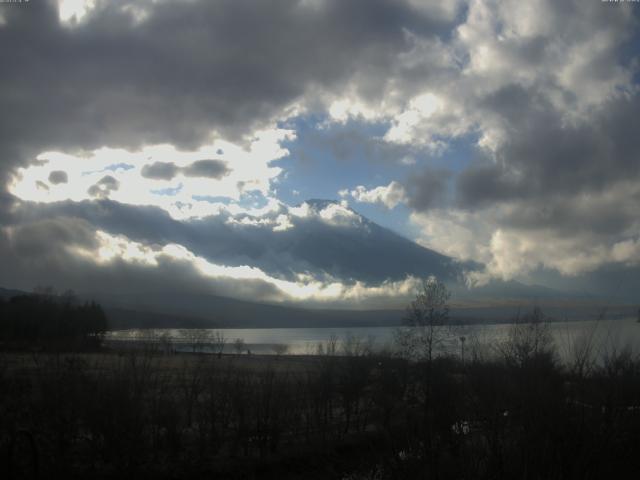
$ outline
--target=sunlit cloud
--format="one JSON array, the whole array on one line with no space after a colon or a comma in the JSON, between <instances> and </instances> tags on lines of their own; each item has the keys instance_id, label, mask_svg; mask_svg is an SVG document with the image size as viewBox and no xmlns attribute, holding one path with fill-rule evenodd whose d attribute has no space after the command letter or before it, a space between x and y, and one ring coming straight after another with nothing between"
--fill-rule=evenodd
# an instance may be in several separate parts
<instances>
[{"instance_id":1,"label":"sunlit cloud","mask_svg":"<svg viewBox=\"0 0 640 480\"><path fill-rule=\"evenodd\" d=\"M392 209L401 203L406 202L406 194L403 186L398 181L392 181L387 185L379 186L371 189L367 189L363 186L358 186L351 190L343 190L339 191L339 195L343 197L350 195L358 202L365 203L376 203L384 205L387 209Z\"/></svg>"},{"instance_id":2,"label":"sunlit cloud","mask_svg":"<svg viewBox=\"0 0 640 480\"><path fill-rule=\"evenodd\" d=\"M69 200L77 202L93 198L105 198L131 205L149 205L163 208L175 218L203 217L216 214L227 205L221 201L238 202L246 193L256 193L269 198L271 183L281 172L281 168L271 164L289 152L279 144L295 137L291 130L276 129L257 132L246 147L220 139L192 151L182 151L171 145L153 145L134 151L106 147L79 155L60 152L44 152L37 157L37 162L25 168L20 169L9 188L10 192L22 200L47 203ZM268 202L269 207L273 209L273 202ZM161 173L158 166L165 168ZM244 210L237 206L232 208Z\"/></svg>"},{"instance_id":3,"label":"sunlit cloud","mask_svg":"<svg viewBox=\"0 0 640 480\"><path fill-rule=\"evenodd\" d=\"M206 281L225 282L261 282L274 288L277 293L261 300L284 302L295 302L304 301L330 304L344 302L360 303L377 299L403 299L412 294L420 284L420 280L410 276L400 281L386 281L376 285L369 285L359 281L346 284L336 279L319 279L307 273L302 273L297 276L297 281L289 281L273 277L258 268L246 265L240 266L229 266L213 263L193 253L183 246L178 244L155 245L151 246L130 240L121 235L112 235L102 231L96 231L96 238L99 246L94 250L82 245L74 247L74 252L86 260L106 266L116 261L156 268L166 262L177 262L191 268Z\"/></svg>"},{"instance_id":4,"label":"sunlit cloud","mask_svg":"<svg viewBox=\"0 0 640 480\"><path fill-rule=\"evenodd\" d=\"M58 8L60 21L65 24L81 22L80 21L97 6L97 0L58 0Z\"/></svg>"}]
</instances>

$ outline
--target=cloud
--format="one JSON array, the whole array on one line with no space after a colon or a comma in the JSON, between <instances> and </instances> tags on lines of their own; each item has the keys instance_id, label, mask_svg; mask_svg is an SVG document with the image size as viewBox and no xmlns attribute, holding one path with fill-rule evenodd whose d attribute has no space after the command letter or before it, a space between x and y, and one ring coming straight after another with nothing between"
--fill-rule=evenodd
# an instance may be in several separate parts
<instances>
[{"instance_id":1,"label":"cloud","mask_svg":"<svg viewBox=\"0 0 640 480\"><path fill-rule=\"evenodd\" d=\"M549 103L537 97L537 93L524 90L519 87L509 87L508 99L502 99L503 92L498 92L491 97L491 111L496 112L508 123L509 140L500 145L492 156L501 162L490 161L472 166L463 172L458 181L459 200L462 206L471 207L502 200L544 198L550 194L570 196L589 191L597 192L612 187L619 181L640 177L640 168L636 160L640 154L640 142L632 135L628 125L640 103L640 96L616 98L592 111L591 115L579 121L567 123L562 114Z\"/></svg>"},{"instance_id":2,"label":"cloud","mask_svg":"<svg viewBox=\"0 0 640 480\"><path fill-rule=\"evenodd\" d=\"M94 237L94 233L89 222L77 218L61 216L55 219L45 219L24 224L17 227L5 227L4 233L8 242L19 256L30 258L32 262L39 257L55 255L74 247L79 246L86 248L91 248L97 245Z\"/></svg>"},{"instance_id":3,"label":"cloud","mask_svg":"<svg viewBox=\"0 0 640 480\"><path fill-rule=\"evenodd\" d=\"M576 281L577 276L592 276L606 268L618 266L620 275L624 275L624 268L635 268L640 261L637 245L640 238L640 225L637 199L639 190L636 184L631 183L592 197L576 198L570 201L563 197L550 199L546 202L505 202L469 212L457 209L436 209L411 215L412 221L422 229L421 244L457 258L480 261L485 265L485 269L472 272L468 276L472 283L483 284L494 278L505 280L529 278L535 279L542 271L555 271ZM592 280L591 284L603 290L601 283ZM571 284L559 282L565 288L571 288Z\"/></svg>"},{"instance_id":4,"label":"cloud","mask_svg":"<svg viewBox=\"0 0 640 480\"><path fill-rule=\"evenodd\" d=\"M219 179L231 172L222 160L198 160L182 168L171 162L155 162L151 164L144 165L141 170L141 175L146 178L157 180L171 180L179 174L189 177L199 177Z\"/></svg>"},{"instance_id":5,"label":"cloud","mask_svg":"<svg viewBox=\"0 0 640 480\"><path fill-rule=\"evenodd\" d=\"M575 238L558 237L549 232L544 233L530 232L525 236L512 231L498 229L493 234L490 241L491 259L485 271L472 273L468 276L472 282L483 284L493 277L508 280L533 271L537 268L551 268L566 276L572 277L581 274L596 271L604 265L617 264L627 267L634 267L640 264L639 238L628 239L609 245L599 242L589 243L584 241L580 242Z\"/></svg>"},{"instance_id":6,"label":"cloud","mask_svg":"<svg viewBox=\"0 0 640 480\"><path fill-rule=\"evenodd\" d=\"M179 245L170 244L152 249L122 237L114 237L98 230L97 237L100 245L96 251L88 251L81 253L89 258L95 258L98 262L107 264L116 260L156 267L162 262L173 262L185 265L207 279L212 279L219 282L229 282L225 294L229 295L229 287L241 282L252 282L266 285L262 289L262 296L252 292L252 300L256 299L274 301L291 301L338 302L348 300L362 301L371 297L388 297L399 294L405 296L414 290L419 282L414 278L408 278L400 282L385 282L377 286L368 286L361 282L356 282L350 285L335 280L321 281L309 275L300 275L295 282L272 277L258 268L244 265L233 267L215 264L195 255L187 249ZM218 284L218 291L222 287Z\"/></svg>"},{"instance_id":7,"label":"cloud","mask_svg":"<svg viewBox=\"0 0 640 480\"><path fill-rule=\"evenodd\" d=\"M229 170L224 162L219 160L199 160L182 169L183 174L190 177L205 177L218 179L229 174Z\"/></svg>"},{"instance_id":8,"label":"cloud","mask_svg":"<svg viewBox=\"0 0 640 480\"><path fill-rule=\"evenodd\" d=\"M60 21L64 24L71 25L76 25L83 21L84 17L97 7L96 0L58 0L58 12Z\"/></svg>"},{"instance_id":9,"label":"cloud","mask_svg":"<svg viewBox=\"0 0 640 480\"><path fill-rule=\"evenodd\" d=\"M142 166L141 175L146 178L161 180L170 180L174 178L177 174L179 172L179 168L173 163L169 162L154 162L154 163Z\"/></svg>"},{"instance_id":10,"label":"cloud","mask_svg":"<svg viewBox=\"0 0 640 480\"><path fill-rule=\"evenodd\" d=\"M97 0L82 3L82 8L71 8L71 2L62 2L60 10L53 1L34 2L27 8L4 9L0 43L17 46L0 52L0 63L14 66L0 81L0 108L13 113L1 121L3 159L10 159L9 168L24 164L36 154L46 150L93 150L105 145L133 149L149 144L170 143L188 149L211 140L213 135L234 141L245 139L253 132L329 101L353 79L359 92L368 98L379 90L378 79L384 81L384 75L379 75L406 46L406 30L416 28L428 36L443 34L454 19L433 2L435 8L423 10L404 2L382 0L346 2L330 0L318 7L309 2L286 0L276 6L259 1L192 1L179 5L163 1L110 2Z\"/></svg>"},{"instance_id":11,"label":"cloud","mask_svg":"<svg viewBox=\"0 0 640 480\"><path fill-rule=\"evenodd\" d=\"M457 279L461 269L449 258L427 250L365 219L347 207L333 202L312 201L293 208L281 204L259 211L240 211L230 208L221 208L220 214L199 219L177 220L158 207L126 205L107 199L94 201L49 203L37 209L24 201L14 212L11 221L17 227L59 217L76 219L87 223L95 231L99 230L113 237L124 236L129 241L153 249L155 245L175 244L212 263L232 267L251 266L259 269L271 277L294 282L301 275L310 275L319 280L346 283L361 282L367 285L377 285L388 280L394 282L404 281L408 275L418 277L431 274L448 279Z\"/></svg>"},{"instance_id":12,"label":"cloud","mask_svg":"<svg viewBox=\"0 0 640 480\"><path fill-rule=\"evenodd\" d=\"M413 223L422 228L421 243L459 258L472 258L487 264L486 277L521 278L547 268L567 276L586 275L610 265L635 266L633 245L640 236L637 201L640 184L640 143L629 127L640 102L637 84L632 80L638 66L624 54L638 20L630 8L610 9L602 6L537 2L529 13L517 2L492 3L471 1L465 21L456 27L450 53L459 70L439 85L428 82L422 85L423 97L414 97L395 119L385 137L388 141L425 143L444 141L447 147L468 135L478 138L475 151L444 180L437 175L414 176L406 186ZM418 98L427 98L423 109L415 104ZM438 115L455 112L450 119ZM448 107L439 110L438 101Z\"/></svg>"},{"instance_id":13,"label":"cloud","mask_svg":"<svg viewBox=\"0 0 640 480\"><path fill-rule=\"evenodd\" d=\"M424 212L436 207L440 207L446 204L447 189L449 180L451 176L451 172L444 170L439 170L431 168L426 168L421 172L410 176L406 182L405 195L407 204L415 211Z\"/></svg>"},{"instance_id":14,"label":"cloud","mask_svg":"<svg viewBox=\"0 0 640 480\"><path fill-rule=\"evenodd\" d=\"M384 205L386 208L391 209L395 208L399 204L405 202L405 191L402 185L396 181L391 181L387 186L379 186L368 190L363 186L358 186L349 192L352 197L358 202L365 203L376 203Z\"/></svg>"},{"instance_id":15,"label":"cloud","mask_svg":"<svg viewBox=\"0 0 640 480\"><path fill-rule=\"evenodd\" d=\"M133 3L96 0L84 2L31 2L28 8L3 9L0 33L0 63L9 66L0 79L0 110L0 149L0 214L6 257L15 256L19 238L30 251L48 246L30 243L21 230L60 216L67 232L72 221L84 221L114 237L122 233L129 245L181 245L195 257L187 262L155 253L156 265L115 258L102 267L63 248L66 278L75 278L71 268L137 271L140 276L179 268L193 286L204 278L192 268L196 257L230 267L253 266L270 277L290 280L302 272L381 283L380 272L349 251L338 259L334 250L321 251L329 231L340 249L351 249L355 225L363 240L370 225L343 204L285 206L276 200L275 180L285 175L283 158L324 161L312 155L319 144L336 159L362 158L377 165L401 165L409 173L404 181L389 167L380 179L350 179L348 194L357 201L408 207L421 243L460 259L484 262L488 277L515 278L545 269L570 276L637 267L640 193L640 140L634 129L639 105L637 53L638 14L630 4L612 6L601 2L507 1L432 2L377 0L338 1L286 0L277 4L234 0L175 2L141 1ZM305 145L296 145L296 120L303 117L313 124ZM383 261L393 281L402 281L406 273ZM49 275L40 266L19 275ZM60 244L74 240L59 234Z\"/></svg>"},{"instance_id":16,"label":"cloud","mask_svg":"<svg viewBox=\"0 0 640 480\"><path fill-rule=\"evenodd\" d=\"M96 230L83 220L61 217L54 220L42 220L7 229L0 230L0 253L11 268L0 271L0 282L22 288L32 288L33 277L25 274L30 268L34 270L38 281L55 285L61 284L85 292L87 281L95 293L112 292L116 293L175 292L197 292L228 296L255 301L284 302L304 301L319 305L366 305L371 302L390 302L411 295L420 281L410 276L399 281L385 281L372 285L360 281L344 282L326 276L319 278L309 274L301 274L289 280L274 277L255 267L246 265L230 266L209 261L180 245L172 243L151 244L132 241L124 235L112 235L100 230Z\"/></svg>"},{"instance_id":17,"label":"cloud","mask_svg":"<svg viewBox=\"0 0 640 480\"><path fill-rule=\"evenodd\" d=\"M483 263L489 262L491 258L488 244L495 225L489 215L483 217L464 211L447 208L448 209L433 209L427 212L413 212L410 217L411 223L420 228L420 235L417 240L419 244L460 260L473 260Z\"/></svg>"},{"instance_id":18,"label":"cloud","mask_svg":"<svg viewBox=\"0 0 640 480\"><path fill-rule=\"evenodd\" d=\"M110 175L108 175L103 177L95 184L90 187L86 192L92 197L105 198L109 197L110 193L119 189L120 185L120 182Z\"/></svg>"},{"instance_id":19,"label":"cloud","mask_svg":"<svg viewBox=\"0 0 640 480\"><path fill-rule=\"evenodd\" d=\"M48 180L49 178L49 182L55 185L65 183L69 182L68 181L68 177L66 172L62 171L52 171L49 175Z\"/></svg>"},{"instance_id":20,"label":"cloud","mask_svg":"<svg viewBox=\"0 0 640 480\"><path fill-rule=\"evenodd\" d=\"M18 170L8 190L20 199L48 203L67 200L81 201L89 198L108 197L119 202L135 205L153 205L163 208L177 218L201 217L219 214L221 201L238 202L245 195L255 193L266 198L270 196L271 183L283 170L271 163L288 154L288 150L280 146L283 142L296 138L291 130L276 129L255 132L251 142L245 145L219 140L199 146L193 150L178 150L173 146L164 144L150 145L138 150L103 148L78 154L61 152L42 152L37 156L38 162ZM64 169L70 181L50 191L42 191L33 187L44 179L51 169ZM223 160L202 160L203 155L212 155L222 151ZM108 176L103 175L105 171L111 172Z\"/></svg>"}]
</instances>

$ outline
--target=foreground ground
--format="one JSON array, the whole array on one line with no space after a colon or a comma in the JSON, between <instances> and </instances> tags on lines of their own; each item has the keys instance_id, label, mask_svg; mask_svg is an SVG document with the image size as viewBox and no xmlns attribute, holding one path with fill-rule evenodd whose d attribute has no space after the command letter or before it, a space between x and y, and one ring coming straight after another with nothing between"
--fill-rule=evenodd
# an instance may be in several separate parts
<instances>
[{"instance_id":1,"label":"foreground ground","mask_svg":"<svg viewBox=\"0 0 640 480\"><path fill-rule=\"evenodd\" d=\"M287 356L164 354L153 348L118 352L80 353L33 352L0 354L0 467L8 478L125 478L200 478L211 474L218 478L377 478L610 478L640 469L640 362L629 352L613 352L602 366L580 361L560 368L551 349L520 350L514 345L493 358L469 358L465 363L446 357L418 363L356 350L350 355Z\"/></svg>"}]
</instances>

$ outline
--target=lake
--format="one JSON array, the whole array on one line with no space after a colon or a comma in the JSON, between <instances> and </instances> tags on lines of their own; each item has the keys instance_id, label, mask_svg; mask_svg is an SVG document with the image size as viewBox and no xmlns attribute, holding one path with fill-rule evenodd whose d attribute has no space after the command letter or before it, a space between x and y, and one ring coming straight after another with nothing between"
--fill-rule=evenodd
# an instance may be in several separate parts
<instances>
[{"instance_id":1,"label":"lake","mask_svg":"<svg viewBox=\"0 0 640 480\"><path fill-rule=\"evenodd\" d=\"M220 332L226 340L225 353L234 353L234 340L240 339L244 342L243 353L250 351L257 354L274 354L278 345L284 345L288 354L316 354L321 343L325 349L327 343L333 338L337 338L337 351L341 351L345 341L350 338L358 342L372 344L374 349L382 349L393 345L395 327L354 327L350 328L283 328L261 329L214 329L197 331L209 333ZM636 353L640 351L640 324L634 319L629 319L576 321L566 322L551 322L547 324L561 358L568 358L576 347L589 340L595 345L599 356L608 351L628 347ZM451 353L457 353L461 351L460 337L465 337L465 347L468 352L474 349L483 353L489 353L509 337L513 324L504 323L500 324L467 325L454 328L441 349ZM118 344L139 341L157 340L162 336L172 341L177 350L190 350L193 342L185 335L186 330L172 329L150 329L146 330L124 330L109 332L106 338L107 342Z\"/></svg>"}]
</instances>

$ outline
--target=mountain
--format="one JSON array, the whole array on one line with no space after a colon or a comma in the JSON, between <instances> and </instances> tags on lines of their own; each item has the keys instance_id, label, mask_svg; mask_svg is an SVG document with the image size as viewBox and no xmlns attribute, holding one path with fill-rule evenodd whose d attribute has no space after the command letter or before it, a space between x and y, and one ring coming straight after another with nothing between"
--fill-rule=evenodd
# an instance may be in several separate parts
<instances>
[{"instance_id":1,"label":"mountain","mask_svg":"<svg viewBox=\"0 0 640 480\"><path fill-rule=\"evenodd\" d=\"M408 276L425 277L432 275L444 280L457 281L461 276L464 269L478 268L472 263L463 264L451 258L419 245L398 234L371 221L350 208L342 206L337 201L313 199L304 202L314 214L306 221L299 221L294 229L281 233L277 246L278 252L288 252L291 256L302 260L316 270L324 271L337 278L358 280L378 283L388 279L401 280ZM332 206L334 210L334 219L330 216Z\"/></svg>"}]
</instances>

